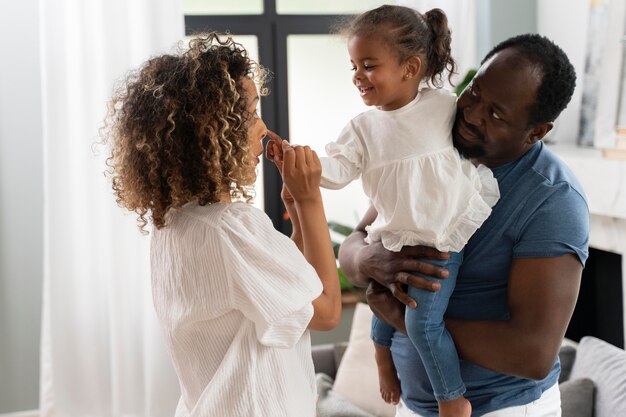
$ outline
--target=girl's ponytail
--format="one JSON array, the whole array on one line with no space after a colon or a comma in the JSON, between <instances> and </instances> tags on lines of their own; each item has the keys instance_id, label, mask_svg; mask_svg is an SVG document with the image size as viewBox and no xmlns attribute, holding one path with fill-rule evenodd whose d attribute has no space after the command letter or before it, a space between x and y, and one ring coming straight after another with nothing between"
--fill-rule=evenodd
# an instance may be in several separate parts
<instances>
[{"instance_id":1,"label":"girl's ponytail","mask_svg":"<svg viewBox=\"0 0 626 417\"><path fill-rule=\"evenodd\" d=\"M441 9L435 8L425 13L424 17L431 31L432 37L427 55L428 71L425 75L434 86L441 86L442 82L442 75L446 70L449 72L448 77L449 82L456 69L456 64L451 55L451 36L446 15Z\"/></svg>"}]
</instances>

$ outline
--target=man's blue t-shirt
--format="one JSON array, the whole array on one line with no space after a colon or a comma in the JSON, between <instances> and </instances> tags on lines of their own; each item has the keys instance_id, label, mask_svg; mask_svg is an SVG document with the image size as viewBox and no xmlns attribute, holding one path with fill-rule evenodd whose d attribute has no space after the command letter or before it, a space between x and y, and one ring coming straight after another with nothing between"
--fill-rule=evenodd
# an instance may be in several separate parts
<instances>
[{"instance_id":1,"label":"man's blue t-shirt","mask_svg":"<svg viewBox=\"0 0 626 417\"><path fill-rule=\"evenodd\" d=\"M583 265L588 255L589 217L588 206L580 185L571 172L542 142L538 142L520 159L492 170L500 186L501 197L491 215L469 241L465 248L463 263L446 314L448 318L471 320L509 320L507 288L512 258L527 258L555 257L574 253ZM537 399L558 381L560 364L557 358L550 373L545 379L538 381L497 373L461 360L461 375L467 389L465 397L472 402L474 416L508 407L526 404ZM402 383L402 398L409 408L425 417L438 416L438 407L429 381L417 352L407 337L396 331L392 345L393 358Z\"/></svg>"}]
</instances>

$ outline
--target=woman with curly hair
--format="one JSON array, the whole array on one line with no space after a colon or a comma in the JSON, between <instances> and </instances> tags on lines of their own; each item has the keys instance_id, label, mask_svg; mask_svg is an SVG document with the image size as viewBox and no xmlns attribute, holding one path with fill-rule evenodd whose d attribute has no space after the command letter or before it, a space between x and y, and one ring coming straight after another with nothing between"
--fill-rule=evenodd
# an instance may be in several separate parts
<instances>
[{"instance_id":1,"label":"woman with curly hair","mask_svg":"<svg viewBox=\"0 0 626 417\"><path fill-rule=\"evenodd\" d=\"M325 330L338 325L341 309L337 271L319 189L321 166L316 153L307 147L293 147L268 130L256 111L259 97L255 81L263 88L264 70L249 58L244 48L230 39L211 33L193 38L180 54L154 57L130 74L112 98L103 141L111 147L108 167L118 204L138 214L140 229L144 232L149 221L153 224L151 251L153 301L182 390L176 416L315 416L315 384L308 329ZM291 240L274 229L268 215L251 205L257 164L263 151L262 139L269 134L285 156L275 162L284 180L282 197L294 227Z\"/></svg>"}]
</instances>

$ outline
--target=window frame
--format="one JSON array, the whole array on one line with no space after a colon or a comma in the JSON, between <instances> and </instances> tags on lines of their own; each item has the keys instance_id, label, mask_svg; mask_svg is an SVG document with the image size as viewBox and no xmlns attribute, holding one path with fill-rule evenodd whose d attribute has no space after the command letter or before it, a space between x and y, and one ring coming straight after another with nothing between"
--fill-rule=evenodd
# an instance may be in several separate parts
<instances>
[{"instance_id":1,"label":"window frame","mask_svg":"<svg viewBox=\"0 0 626 417\"><path fill-rule=\"evenodd\" d=\"M273 73L267 85L272 94L261 98L261 106L264 120L268 128L288 140L289 136L289 120L287 40L288 35L314 34L331 34L336 23L354 16L349 14L335 15L319 15L315 14L297 15L276 14L276 0L263 0L263 14L253 15L185 15L185 33L188 37L199 32L214 31L236 35L254 35L258 38L259 54L259 61ZM282 180L276 169L270 164L263 164L264 194L264 210L272 221L275 228L287 235L291 235L291 223L285 215L285 210L280 197L280 191L282 187ZM265 138L264 145L269 140Z\"/></svg>"}]
</instances>

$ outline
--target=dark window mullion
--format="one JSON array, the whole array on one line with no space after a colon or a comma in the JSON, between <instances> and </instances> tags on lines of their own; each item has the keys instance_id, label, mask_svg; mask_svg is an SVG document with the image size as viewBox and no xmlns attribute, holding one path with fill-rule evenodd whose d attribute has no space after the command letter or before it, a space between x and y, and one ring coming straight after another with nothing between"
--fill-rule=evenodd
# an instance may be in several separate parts
<instances>
[{"instance_id":1,"label":"dark window mullion","mask_svg":"<svg viewBox=\"0 0 626 417\"><path fill-rule=\"evenodd\" d=\"M237 35L254 35L258 36L259 61L274 74L268 84L271 94L261 99L263 117L269 129L274 130L285 138L289 138L289 125L287 53L287 36L291 34L327 34L332 32L336 24L348 16L334 15L277 15L275 0L264 0L264 10L263 15L185 16L185 30L187 35L205 31L215 31ZM291 224L283 218L284 209L280 196L282 180L272 163L264 163L265 211L272 220L275 228L288 235L291 233Z\"/></svg>"}]
</instances>

